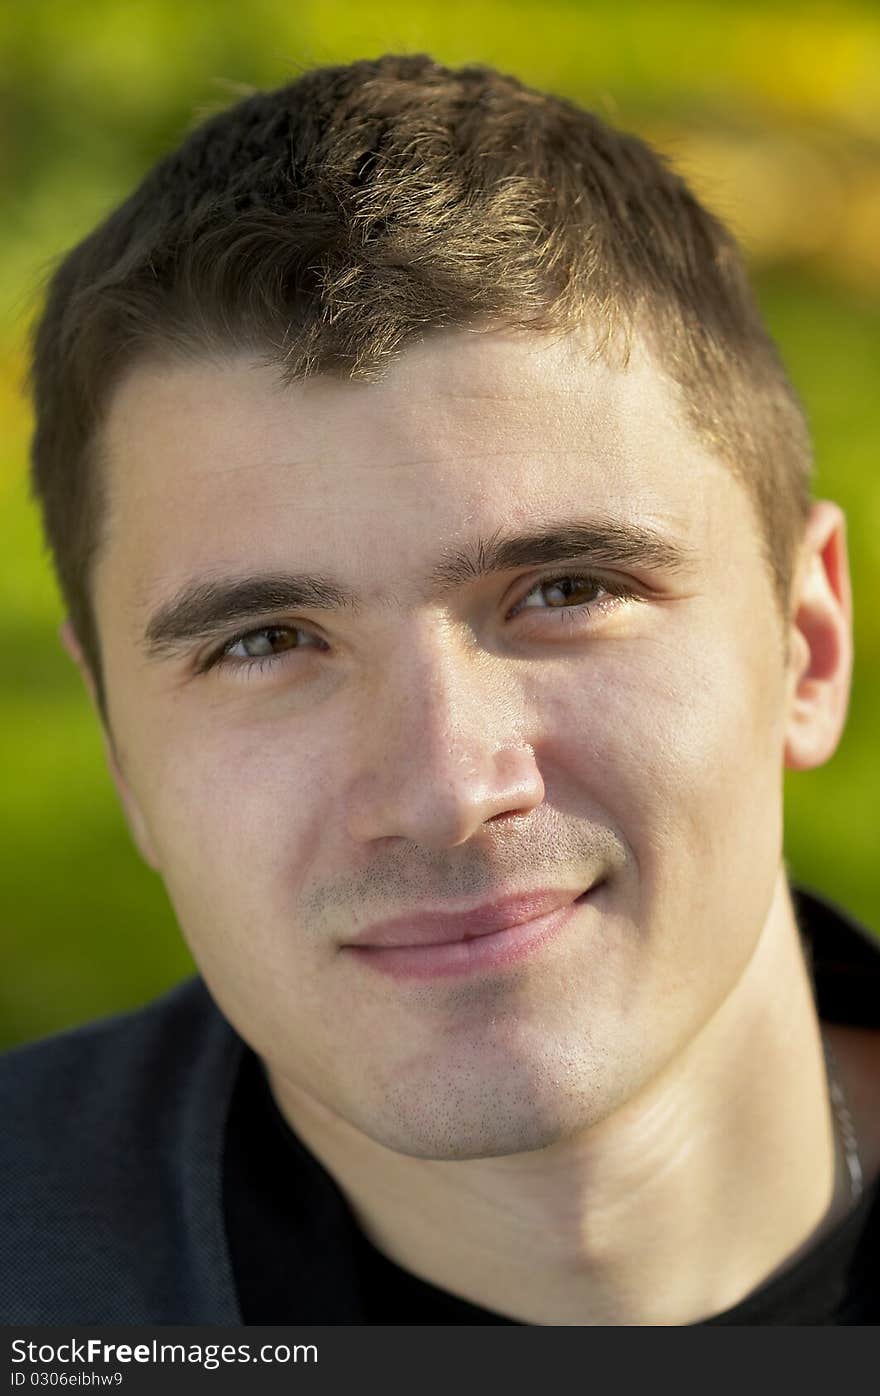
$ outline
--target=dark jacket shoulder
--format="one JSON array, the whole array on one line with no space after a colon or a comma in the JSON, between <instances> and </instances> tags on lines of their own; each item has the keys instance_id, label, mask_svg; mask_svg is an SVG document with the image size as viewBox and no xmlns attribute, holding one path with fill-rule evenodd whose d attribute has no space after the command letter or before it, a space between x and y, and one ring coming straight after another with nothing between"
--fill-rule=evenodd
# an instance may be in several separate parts
<instances>
[{"instance_id":1,"label":"dark jacket shoulder","mask_svg":"<svg viewBox=\"0 0 880 1396\"><path fill-rule=\"evenodd\" d=\"M20 1323L239 1322L221 1219L219 1196L224 1124L243 1044L218 1009L200 977L191 978L140 1010L113 1016L0 1055L0 1177L4 1178L0 1205L0 1321Z\"/></svg>"}]
</instances>

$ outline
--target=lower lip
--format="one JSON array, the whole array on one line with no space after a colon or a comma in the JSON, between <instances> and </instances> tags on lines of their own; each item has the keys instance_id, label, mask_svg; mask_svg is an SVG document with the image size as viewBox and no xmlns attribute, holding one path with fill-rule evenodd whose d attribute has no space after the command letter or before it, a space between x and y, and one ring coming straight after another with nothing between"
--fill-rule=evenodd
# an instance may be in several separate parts
<instances>
[{"instance_id":1,"label":"lower lip","mask_svg":"<svg viewBox=\"0 0 880 1396\"><path fill-rule=\"evenodd\" d=\"M516 964L557 937L599 890L598 884L575 901L542 917L501 930L462 941L443 944L386 947L349 945L344 948L370 967L395 978L417 980L458 977L481 971L498 970Z\"/></svg>"}]
</instances>

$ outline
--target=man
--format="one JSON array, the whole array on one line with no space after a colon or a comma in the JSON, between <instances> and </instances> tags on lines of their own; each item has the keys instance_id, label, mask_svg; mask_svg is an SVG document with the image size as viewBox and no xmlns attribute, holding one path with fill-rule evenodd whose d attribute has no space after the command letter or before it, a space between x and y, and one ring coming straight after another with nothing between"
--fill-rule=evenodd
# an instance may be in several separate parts
<instances>
[{"instance_id":1,"label":"man","mask_svg":"<svg viewBox=\"0 0 880 1396\"><path fill-rule=\"evenodd\" d=\"M143 1010L9 1054L2 1073L7 1226L17 1261L2 1280L6 1322L698 1324L870 1322L878 1317L880 949L844 912L788 883L782 851L782 770L815 768L833 756L845 721L851 670L851 605L844 518L835 503L811 500L804 418L759 318L732 239L642 142L485 68L449 71L419 56L312 71L277 93L256 94L196 129L57 270L34 344L34 477L69 614L62 635L97 705L120 798L143 858L161 874L201 975Z\"/></svg>"}]
</instances>

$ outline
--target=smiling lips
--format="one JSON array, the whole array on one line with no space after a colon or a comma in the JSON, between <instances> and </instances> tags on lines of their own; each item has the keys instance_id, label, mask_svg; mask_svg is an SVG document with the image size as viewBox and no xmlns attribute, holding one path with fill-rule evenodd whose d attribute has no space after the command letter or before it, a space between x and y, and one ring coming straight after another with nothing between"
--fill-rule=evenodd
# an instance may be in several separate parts
<instances>
[{"instance_id":1,"label":"smiling lips","mask_svg":"<svg viewBox=\"0 0 880 1396\"><path fill-rule=\"evenodd\" d=\"M501 968L514 963L550 939L574 917L598 886L598 882L585 893L572 890L546 889L513 895L463 913L430 912L395 918L366 927L343 947L365 964L395 977L424 979Z\"/></svg>"}]
</instances>

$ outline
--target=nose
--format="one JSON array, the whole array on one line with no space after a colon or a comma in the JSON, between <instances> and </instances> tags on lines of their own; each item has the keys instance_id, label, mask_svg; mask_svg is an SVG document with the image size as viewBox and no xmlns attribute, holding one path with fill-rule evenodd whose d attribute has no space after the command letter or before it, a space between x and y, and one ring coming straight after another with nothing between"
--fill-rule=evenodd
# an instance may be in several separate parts
<instances>
[{"instance_id":1,"label":"nose","mask_svg":"<svg viewBox=\"0 0 880 1396\"><path fill-rule=\"evenodd\" d=\"M414 637L383 671L378 687L371 692L369 707L356 725L358 735L355 772L347 791L346 805L349 834L360 842L395 836L432 848L447 848L466 842L488 821L527 813L543 801L545 790L533 748L524 740L525 722L519 686L511 683L510 660L475 651L452 632L436 630Z\"/></svg>"}]
</instances>

